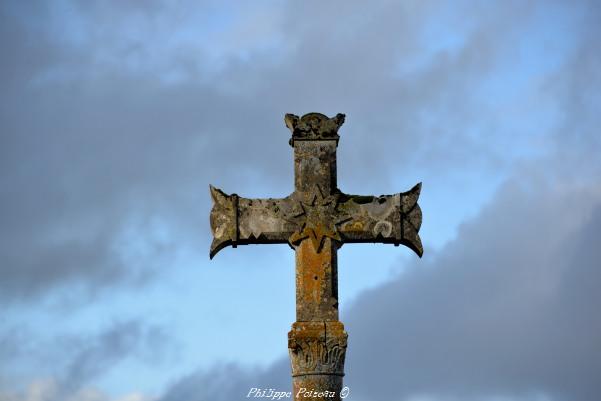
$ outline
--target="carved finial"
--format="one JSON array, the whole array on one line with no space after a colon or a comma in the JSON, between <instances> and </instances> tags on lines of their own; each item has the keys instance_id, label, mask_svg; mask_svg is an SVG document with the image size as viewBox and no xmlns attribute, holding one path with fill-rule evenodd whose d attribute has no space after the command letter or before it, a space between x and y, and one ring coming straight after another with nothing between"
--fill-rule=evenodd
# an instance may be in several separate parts
<instances>
[{"instance_id":1,"label":"carved finial","mask_svg":"<svg viewBox=\"0 0 601 401\"><path fill-rule=\"evenodd\" d=\"M334 139L338 143L339 137L338 130L345 120L345 115L340 113L334 117L330 118L320 113L308 113L300 118L296 115L290 114L285 114L285 123L292 133L292 137L289 145L294 146L294 140L330 140Z\"/></svg>"}]
</instances>

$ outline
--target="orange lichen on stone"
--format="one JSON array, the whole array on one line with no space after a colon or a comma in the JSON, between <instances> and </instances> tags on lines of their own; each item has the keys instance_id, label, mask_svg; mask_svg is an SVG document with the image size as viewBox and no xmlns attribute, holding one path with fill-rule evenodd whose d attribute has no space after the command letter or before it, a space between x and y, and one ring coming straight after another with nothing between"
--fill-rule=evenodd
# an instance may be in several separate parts
<instances>
[{"instance_id":1,"label":"orange lichen on stone","mask_svg":"<svg viewBox=\"0 0 601 401\"><path fill-rule=\"evenodd\" d=\"M297 303L297 321L338 321L337 266L337 245L329 238L324 238L320 253L316 251L311 241L302 241L296 249L296 281Z\"/></svg>"}]
</instances>

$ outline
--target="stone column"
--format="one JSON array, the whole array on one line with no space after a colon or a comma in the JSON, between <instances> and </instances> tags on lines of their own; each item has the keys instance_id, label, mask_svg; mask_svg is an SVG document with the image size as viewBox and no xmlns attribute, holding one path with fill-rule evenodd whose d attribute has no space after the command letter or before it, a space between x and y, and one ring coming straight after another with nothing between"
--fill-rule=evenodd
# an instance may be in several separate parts
<instances>
[{"instance_id":1,"label":"stone column","mask_svg":"<svg viewBox=\"0 0 601 401\"><path fill-rule=\"evenodd\" d=\"M347 334L342 323L338 321L309 321L305 322L295 322L288 336L288 345L292 368L293 388L293 400L298 401L304 400L319 401L341 401L340 394L343 382L345 356L347 344Z\"/></svg>"}]
</instances>

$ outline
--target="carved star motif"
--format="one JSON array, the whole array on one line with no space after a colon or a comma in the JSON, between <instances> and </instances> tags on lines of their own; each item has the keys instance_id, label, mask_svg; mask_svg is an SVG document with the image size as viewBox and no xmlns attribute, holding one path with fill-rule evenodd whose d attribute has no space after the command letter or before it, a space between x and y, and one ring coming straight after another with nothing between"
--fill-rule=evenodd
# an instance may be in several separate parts
<instances>
[{"instance_id":1,"label":"carved star motif","mask_svg":"<svg viewBox=\"0 0 601 401\"><path fill-rule=\"evenodd\" d=\"M316 252L320 252L325 236L340 242L342 241L337 226L351 219L349 215L338 210L338 194L324 196L320 188L317 185L314 190L301 201L298 202L297 212L293 215L293 219L301 228L290 236L289 242L294 245L297 245L305 239L310 239Z\"/></svg>"}]
</instances>

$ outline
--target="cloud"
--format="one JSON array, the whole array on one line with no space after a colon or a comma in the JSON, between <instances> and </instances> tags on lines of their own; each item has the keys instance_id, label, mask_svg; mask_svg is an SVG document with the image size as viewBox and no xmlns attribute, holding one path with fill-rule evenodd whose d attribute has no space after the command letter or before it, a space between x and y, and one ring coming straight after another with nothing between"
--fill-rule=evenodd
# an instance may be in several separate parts
<instances>
[{"instance_id":1,"label":"cloud","mask_svg":"<svg viewBox=\"0 0 601 401\"><path fill-rule=\"evenodd\" d=\"M64 334L47 339L43 339L26 326L6 330L0 344L10 347L7 353L3 348L2 359L6 367L0 370L0 400L32 400L56 401L70 399L81 401L82 399L109 400L108 396L93 386L96 381L104 376L119 364L131 359L160 365L164 356L168 354L173 344L162 327L133 320L127 321L116 321L97 333ZM8 380L23 379L20 370L24 359L39 366L38 376L46 379L33 379L24 391L18 392L8 385Z\"/></svg>"},{"instance_id":2,"label":"cloud","mask_svg":"<svg viewBox=\"0 0 601 401\"><path fill-rule=\"evenodd\" d=\"M456 239L437 254L415 263L395 280L364 293L356 300L344 320L349 334L346 381L355 400L412 400L422 396L429 400L544 399L563 401L594 401L601 390L596 375L601 366L598 341L601 336L601 320L593 306L601 303L601 296L596 287L601 280L598 264L601 253L595 242L601 235L601 195L597 185L590 187L571 186L564 182L560 185L535 174L524 174L520 178L509 181L499 190L493 202L481 211L477 217L462 226ZM288 389L289 366L285 359L259 372L232 366L195 374L174 384L161 400L242 400L250 387Z\"/></svg>"},{"instance_id":3,"label":"cloud","mask_svg":"<svg viewBox=\"0 0 601 401\"><path fill-rule=\"evenodd\" d=\"M160 1L138 5L130 2L63 4L53 6L6 3L2 8L2 50L11 56L2 59L1 159L3 262L0 301L27 301L60 289L81 287L84 294L121 285L136 285L155 275L163 263L171 263L182 248L199 249L208 243L205 217L209 207L208 182L248 196L282 196L292 189L292 168L282 114L315 111L348 113L340 153L340 182L353 192L379 190L395 179L391 161L403 160L403 172L420 168L421 174L456 180L467 167L476 174L503 175L515 159L515 150L529 145L524 135L507 136L507 122L492 130L489 122L497 107L482 101L478 88L486 84L502 86L496 77L517 52L510 39L527 35L543 4L491 8L421 2L410 5L388 2L373 4L367 13L359 3L298 5L266 4L251 7L247 12L217 8L214 2L190 2L173 8ZM158 221L166 236L148 236L148 225ZM132 264L127 248L144 248ZM130 233L130 241L123 246L123 238Z\"/></svg>"},{"instance_id":4,"label":"cloud","mask_svg":"<svg viewBox=\"0 0 601 401\"><path fill-rule=\"evenodd\" d=\"M289 372L290 368L289 362L282 360L267 368L253 367L241 367L234 363L218 365L213 368L192 373L175 381L157 401L198 400L230 400L245 399L252 387L268 389L273 388L279 391L288 391L290 384Z\"/></svg>"},{"instance_id":5,"label":"cloud","mask_svg":"<svg viewBox=\"0 0 601 401\"><path fill-rule=\"evenodd\" d=\"M457 239L448 245L429 266L415 267L398 280L364 295L356 303L347 323L356 347L349 356L349 384L357 388L357 394L366 399L403 399L411 395L428 394L444 400L449 396L466 399L497 395L505 396L544 393L558 400L593 400L600 390L593 373L601 363L601 357L595 345L601 334L601 322L590 307L601 300L590 284L601 278L596 268L600 255L598 249L589 246L591 239L601 234L601 205L598 191L557 191L536 187L527 189L527 180L503 188L494 204L483 211L477 220L462 227ZM378 366L377 375L369 367Z\"/></svg>"},{"instance_id":6,"label":"cloud","mask_svg":"<svg viewBox=\"0 0 601 401\"><path fill-rule=\"evenodd\" d=\"M117 397L112 397L95 388L91 387L81 389L74 393L69 395L65 395L60 387L59 383L52 379L38 379L31 382L23 392L3 392L0 389L0 401L94 401L150 401L154 400L139 393L133 393Z\"/></svg>"},{"instance_id":7,"label":"cloud","mask_svg":"<svg viewBox=\"0 0 601 401\"><path fill-rule=\"evenodd\" d=\"M63 380L70 387L76 388L107 371L114 365L126 358L133 355L140 357L147 355L156 356L165 349L167 336L162 328L152 326L148 327L136 321L128 321L126 322L117 322L104 332L94 338L86 339L79 337L73 339L65 338L61 339L66 349L75 347L77 351L66 367Z\"/></svg>"}]
</instances>

